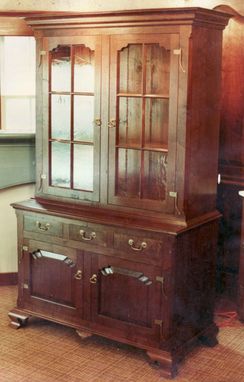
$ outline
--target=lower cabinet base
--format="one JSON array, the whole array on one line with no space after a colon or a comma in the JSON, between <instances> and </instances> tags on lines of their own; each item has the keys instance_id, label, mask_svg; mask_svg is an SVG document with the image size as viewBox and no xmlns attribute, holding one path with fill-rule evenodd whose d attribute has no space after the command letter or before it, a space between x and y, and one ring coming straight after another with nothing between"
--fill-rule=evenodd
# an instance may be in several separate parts
<instances>
[{"instance_id":1,"label":"lower cabinet base","mask_svg":"<svg viewBox=\"0 0 244 382\"><path fill-rule=\"evenodd\" d=\"M165 378L173 378L176 376L178 369L178 365L186 356L199 342L203 345L210 347L214 346L218 343L216 337L218 333L218 328L214 323L205 329L189 340L180 344L175 344L173 345L169 342L165 341L162 345L162 349L158 348L147 347L143 344L141 347L140 343L132 343L123 338L119 339L111 336L110 339L131 345L145 350L151 365L158 367L161 376ZM10 320L10 326L15 329L19 329L27 324L28 320L32 315L32 313L18 308L15 308L8 313ZM92 336L93 334L102 336L102 334L92 330L72 324L53 319L47 319L51 321L69 326L74 328L81 339L84 339ZM45 319L43 316L34 313L33 316L39 317Z\"/></svg>"}]
</instances>

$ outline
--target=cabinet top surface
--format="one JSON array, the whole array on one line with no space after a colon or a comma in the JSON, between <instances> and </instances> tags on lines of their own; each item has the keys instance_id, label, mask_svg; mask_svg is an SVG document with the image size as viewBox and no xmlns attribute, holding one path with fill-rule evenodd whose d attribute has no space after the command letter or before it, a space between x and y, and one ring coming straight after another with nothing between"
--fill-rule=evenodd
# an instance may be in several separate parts
<instances>
[{"instance_id":1,"label":"cabinet top surface","mask_svg":"<svg viewBox=\"0 0 244 382\"><path fill-rule=\"evenodd\" d=\"M111 27L111 23L123 23L126 27L128 22L137 24L140 21L147 21L147 23L154 21L175 24L190 24L204 22L222 27L222 29L226 26L231 15L230 14L199 7L189 7L185 8L166 8L144 9L92 12L65 12L61 13L39 14L30 17L26 16L26 22L35 29L45 29L51 26L61 27L68 24L74 27L80 27L85 24L90 26L96 26L97 22L105 26Z\"/></svg>"}]
</instances>

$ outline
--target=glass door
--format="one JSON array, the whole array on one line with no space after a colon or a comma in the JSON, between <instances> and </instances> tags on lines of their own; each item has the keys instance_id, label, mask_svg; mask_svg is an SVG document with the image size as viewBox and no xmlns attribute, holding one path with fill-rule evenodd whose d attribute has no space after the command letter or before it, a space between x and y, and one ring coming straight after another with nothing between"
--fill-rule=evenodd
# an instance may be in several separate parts
<instances>
[{"instance_id":1,"label":"glass door","mask_svg":"<svg viewBox=\"0 0 244 382\"><path fill-rule=\"evenodd\" d=\"M48 77L49 81L48 96L48 130L47 135L48 155L47 170L48 174L46 190L48 194L86 200L99 200L99 155L101 122L100 117L100 52L100 47L96 48L95 38L87 41L83 38L79 38L79 44L70 42L67 38L61 41L55 47L51 41L49 51L49 65Z\"/></svg>"},{"instance_id":2,"label":"glass door","mask_svg":"<svg viewBox=\"0 0 244 382\"><path fill-rule=\"evenodd\" d=\"M175 114L173 112L173 103L177 98L178 66L178 58L174 56L173 51L178 45L178 37L175 35L131 36L120 38L112 37L111 62L111 68L110 131L110 153L109 162L111 185L109 191L109 199L110 203L154 210L170 209L173 204L168 195L169 191L173 191L174 183L174 169L175 154L171 140L175 133L176 127L176 104L174 104ZM114 84L113 79L117 79Z\"/></svg>"}]
</instances>

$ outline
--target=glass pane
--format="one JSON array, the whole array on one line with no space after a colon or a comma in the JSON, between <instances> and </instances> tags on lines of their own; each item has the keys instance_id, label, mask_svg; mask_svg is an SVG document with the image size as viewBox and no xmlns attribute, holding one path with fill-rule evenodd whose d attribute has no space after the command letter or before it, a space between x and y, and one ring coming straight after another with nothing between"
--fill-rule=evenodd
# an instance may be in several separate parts
<instances>
[{"instance_id":1,"label":"glass pane","mask_svg":"<svg viewBox=\"0 0 244 382\"><path fill-rule=\"evenodd\" d=\"M70 188L70 144L65 143L53 142L51 144L51 185L54 186Z\"/></svg>"},{"instance_id":2,"label":"glass pane","mask_svg":"<svg viewBox=\"0 0 244 382\"><path fill-rule=\"evenodd\" d=\"M142 44L132 44L120 51L119 56L119 70L120 68L119 77L119 93L142 93Z\"/></svg>"},{"instance_id":3,"label":"glass pane","mask_svg":"<svg viewBox=\"0 0 244 382\"><path fill-rule=\"evenodd\" d=\"M83 190L88 191L93 191L93 150L94 152L93 146L87 145L74 145L74 188Z\"/></svg>"},{"instance_id":4,"label":"glass pane","mask_svg":"<svg viewBox=\"0 0 244 382\"><path fill-rule=\"evenodd\" d=\"M141 162L140 155L141 155L139 150L123 149L118 149L117 170L117 178L116 189L117 195L125 197L140 197L140 170Z\"/></svg>"},{"instance_id":5,"label":"glass pane","mask_svg":"<svg viewBox=\"0 0 244 382\"><path fill-rule=\"evenodd\" d=\"M71 67L70 50L70 46L59 46L50 53L51 65L51 90L56 92L67 91L71 91Z\"/></svg>"},{"instance_id":6,"label":"glass pane","mask_svg":"<svg viewBox=\"0 0 244 382\"><path fill-rule=\"evenodd\" d=\"M55 139L70 139L70 96L66 95L52 95L51 98L51 137Z\"/></svg>"},{"instance_id":7,"label":"glass pane","mask_svg":"<svg viewBox=\"0 0 244 382\"><path fill-rule=\"evenodd\" d=\"M166 99L153 99L147 98L145 105L145 146L155 147L162 148L167 148L168 142L168 133L169 101Z\"/></svg>"},{"instance_id":8,"label":"glass pane","mask_svg":"<svg viewBox=\"0 0 244 382\"><path fill-rule=\"evenodd\" d=\"M140 145L141 141L142 115L142 99L138 98L131 98L121 97L119 103L119 144Z\"/></svg>"},{"instance_id":9,"label":"glass pane","mask_svg":"<svg viewBox=\"0 0 244 382\"><path fill-rule=\"evenodd\" d=\"M75 46L74 49L74 92L94 92L95 75L94 66L94 51L92 51L88 48L84 46Z\"/></svg>"},{"instance_id":10,"label":"glass pane","mask_svg":"<svg viewBox=\"0 0 244 382\"><path fill-rule=\"evenodd\" d=\"M157 44L147 44L146 47L146 94L164 94L169 95L169 79L170 57L170 51L164 49Z\"/></svg>"},{"instance_id":11,"label":"glass pane","mask_svg":"<svg viewBox=\"0 0 244 382\"><path fill-rule=\"evenodd\" d=\"M94 141L93 140L94 114L94 96L74 96L74 140L80 140L90 142Z\"/></svg>"},{"instance_id":12,"label":"glass pane","mask_svg":"<svg viewBox=\"0 0 244 382\"><path fill-rule=\"evenodd\" d=\"M157 200L161 200L161 201L165 199L166 187L166 181L167 159L167 153L162 153L150 151L144 151L144 167L143 190L143 198Z\"/></svg>"}]
</instances>

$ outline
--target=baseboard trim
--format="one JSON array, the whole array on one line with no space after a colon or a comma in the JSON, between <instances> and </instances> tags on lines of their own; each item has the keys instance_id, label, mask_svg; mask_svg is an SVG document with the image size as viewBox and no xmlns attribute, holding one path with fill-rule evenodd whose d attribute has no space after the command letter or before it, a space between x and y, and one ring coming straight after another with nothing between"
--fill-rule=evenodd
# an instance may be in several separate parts
<instances>
[{"instance_id":1,"label":"baseboard trim","mask_svg":"<svg viewBox=\"0 0 244 382\"><path fill-rule=\"evenodd\" d=\"M17 272L13 273L0 273L0 286L15 285L17 285L18 277L18 276Z\"/></svg>"}]
</instances>

